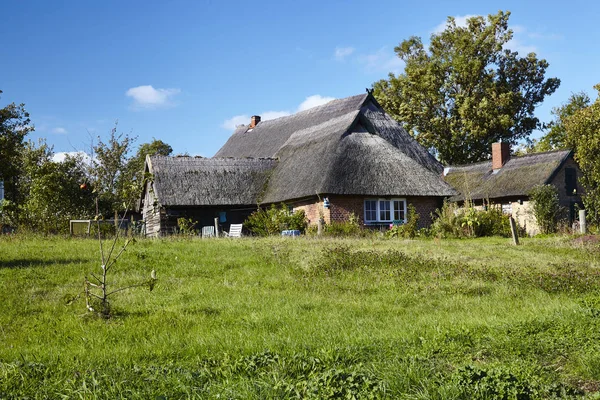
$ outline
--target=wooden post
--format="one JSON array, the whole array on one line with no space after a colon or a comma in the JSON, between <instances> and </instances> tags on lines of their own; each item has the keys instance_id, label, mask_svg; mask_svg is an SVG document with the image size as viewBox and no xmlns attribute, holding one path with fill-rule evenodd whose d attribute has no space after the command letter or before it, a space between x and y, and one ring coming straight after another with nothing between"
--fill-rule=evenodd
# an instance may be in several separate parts
<instances>
[{"instance_id":1,"label":"wooden post","mask_svg":"<svg viewBox=\"0 0 600 400\"><path fill-rule=\"evenodd\" d=\"M510 220L510 224L513 241L514 245L519 245L519 241L518 236L516 225L514 218L511 215Z\"/></svg>"},{"instance_id":2,"label":"wooden post","mask_svg":"<svg viewBox=\"0 0 600 400\"><path fill-rule=\"evenodd\" d=\"M579 210L579 220L580 232L581 234L585 234L587 230L586 221L586 211L584 210Z\"/></svg>"},{"instance_id":3,"label":"wooden post","mask_svg":"<svg viewBox=\"0 0 600 400\"><path fill-rule=\"evenodd\" d=\"M215 217L214 220L215 233L215 237L219 237L219 218L217 217Z\"/></svg>"},{"instance_id":4,"label":"wooden post","mask_svg":"<svg viewBox=\"0 0 600 400\"><path fill-rule=\"evenodd\" d=\"M320 217L317 224L318 229L317 233L319 237L320 236L322 235L323 225L323 221Z\"/></svg>"}]
</instances>

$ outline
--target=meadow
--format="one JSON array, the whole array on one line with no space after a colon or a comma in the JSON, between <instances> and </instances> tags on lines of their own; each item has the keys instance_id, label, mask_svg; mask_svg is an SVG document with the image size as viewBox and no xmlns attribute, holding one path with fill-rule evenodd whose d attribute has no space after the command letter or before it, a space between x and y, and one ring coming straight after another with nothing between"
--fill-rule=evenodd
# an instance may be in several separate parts
<instances>
[{"instance_id":1,"label":"meadow","mask_svg":"<svg viewBox=\"0 0 600 400\"><path fill-rule=\"evenodd\" d=\"M13 235L0 237L0 398L170 399L175 398L279 399L284 398L497 399L600 398L600 246L563 237L523 239L520 247L503 238L445 240L274 238L137 240L128 246L108 281L120 286L146 279L154 268L159 279L153 291L138 288L116 294L111 301L112 317L105 320L87 312L81 295L84 277L100 267L98 242L91 239Z\"/></svg>"}]
</instances>

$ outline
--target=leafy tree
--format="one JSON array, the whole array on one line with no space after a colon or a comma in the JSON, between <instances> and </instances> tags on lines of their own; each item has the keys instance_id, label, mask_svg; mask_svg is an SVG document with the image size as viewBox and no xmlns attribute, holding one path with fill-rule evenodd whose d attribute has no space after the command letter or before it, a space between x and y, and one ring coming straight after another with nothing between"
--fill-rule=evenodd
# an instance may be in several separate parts
<instances>
[{"instance_id":1,"label":"leafy tree","mask_svg":"<svg viewBox=\"0 0 600 400\"><path fill-rule=\"evenodd\" d=\"M147 155L154 156L154 155L167 156L171 155L173 151L172 147L163 141L153 138L152 142L141 144L139 147L135 156L128 160L126 169L128 178L131 183L130 187L131 191L128 195L131 201L135 201L139 196L142 189L145 177L144 174L144 168L145 160Z\"/></svg>"},{"instance_id":2,"label":"leafy tree","mask_svg":"<svg viewBox=\"0 0 600 400\"><path fill-rule=\"evenodd\" d=\"M597 99L590 105L576 111L564 120L564 127L566 134L566 141L569 147L575 150L575 158L578 163L582 173L581 183L585 189L585 193L582 199L591 223L596 224L600 224L600 163L598 159L600 152L600 83L593 87L598 91L599 95Z\"/></svg>"},{"instance_id":3,"label":"leafy tree","mask_svg":"<svg viewBox=\"0 0 600 400\"><path fill-rule=\"evenodd\" d=\"M128 156L131 150L133 144L137 138L129 136L128 134L118 134L116 125L111 131L109 139L105 144L99 136L97 145L93 146L93 150L95 154L92 167L92 174L94 178L94 190L97 192L101 208L100 213L110 215L114 212L118 212L127 209L132 205L127 201L130 199L131 187L131 178L127 172Z\"/></svg>"},{"instance_id":4,"label":"leafy tree","mask_svg":"<svg viewBox=\"0 0 600 400\"><path fill-rule=\"evenodd\" d=\"M553 108L552 113L555 119L550 123L548 132L538 141L533 141L532 145L528 148L528 152L539 152L562 149L568 148L567 137L567 133L565 127L565 122L567 118L575 114L576 112L589 106L591 101L588 95L584 92L580 92L572 94L567 102L560 106Z\"/></svg>"},{"instance_id":5,"label":"leafy tree","mask_svg":"<svg viewBox=\"0 0 600 400\"><path fill-rule=\"evenodd\" d=\"M68 157L62 162L45 161L30 172L31 180L27 199L22 206L21 219L21 224L30 229L46 233L68 233L70 219L90 218L93 213L94 207L93 193L80 183L85 180L85 171L81 169L81 161L74 157Z\"/></svg>"},{"instance_id":6,"label":"leafy tree","mask_svg":"<svg viewBox=\"0 0 600 400\"><path fill-rule=\"evenodd\" d=\"M518 140L527 138L540 123L534 114L535 107L558 88L560 80L556 78L544 79L548 63L544 60L538 60L534 52L523 57L505 47L514 34L508 27L509 12L501 12L486 18L479 16L468 19L466 27L457 26L454 18L449 17L444 32L432 34L428 52L419 37L410 37L395 48L395 52L406 64L404 72L397 76L391 73L387 79L374 83L374 94L380 104L425 146L438 155L441 162L453 164L474 162L488 159L492 143L500 141L516 144Z\"/></svg>"},{"instance_id":7,"label":"leafy tree","mask_svg":"<svg viewBox=\"0 0 600 400\"><path fill-rule=\"evenodd\" d=\"M24 104L17 105L14 102L0 109L0 180L4 180L5 192L5 198L18 202L20 200L18 190L18 180L21 172L20 161L21 153L24 147L26 135L35 129L30 124L29 114L25 111Z\"/></svg>"}]
</instances>

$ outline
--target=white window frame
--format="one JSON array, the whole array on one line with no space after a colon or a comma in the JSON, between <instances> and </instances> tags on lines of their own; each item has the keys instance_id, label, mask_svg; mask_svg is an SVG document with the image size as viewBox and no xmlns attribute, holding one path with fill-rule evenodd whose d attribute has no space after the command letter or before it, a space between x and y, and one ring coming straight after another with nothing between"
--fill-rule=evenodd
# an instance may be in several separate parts
<instances>
[{"instance_id":1,"label":"white window frame","mask_svg":"<svg viewBox=\"0 0 600 400\"><path fill-rule=\"evenodd\" d=\"M405 198L365 198L363 205L363 219L366 225L373 224L392 223L394 220L394 201L401 201L403 205L403 212L404 218L402 222L405 223L407 222L407 202ZM367 201L374 201L376 204L376 220L371 220L367 219ZM380 219L380 202L386 202L389 204L390 216L391 219L385 220Z\"/></svg>"}]
</instances>

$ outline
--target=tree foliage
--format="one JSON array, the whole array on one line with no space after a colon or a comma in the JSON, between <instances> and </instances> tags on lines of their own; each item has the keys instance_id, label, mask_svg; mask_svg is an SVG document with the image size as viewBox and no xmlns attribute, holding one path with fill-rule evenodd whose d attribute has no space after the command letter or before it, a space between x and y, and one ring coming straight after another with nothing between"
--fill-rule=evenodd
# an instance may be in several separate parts
<instances>
[{"instance_id":1,"label":"tree foliage","mask_svg":"<svg viewBox=\"0 0 600 400\"><path fill-rule=\"evenodd\" d=\"M532 141L532 145L528 147L527 152L539 152L564 149L569 147L565 125L566 120L577 112L589 106L591 101L588 95L584 92L579 92L571 95L566 103L552 109L552 113L555 119L549 124L547 133L537 141Z\"/></svg>"},{"instance_id":2,"label":"tree foliage","mask_svg":"<svg viewBox=\"0 0 600 400\"><path fill-rule=\"evenodd\" d=\"M92 174L94 181L94 188L98 195L102 214L122 211L129 208L128 200L131 196L132 189L130 179L127 173L127 168L128 158L132 146L136 139L127 134L117 133L117 124L111 131L107 143L98 136L98 143L93 147L94 155L92 170Z\"/></svg>"},{"instance_id":3,"label":"tree foliage","mask_svg":"<svg viewBox=\"0 0 600 400\"><path fill-rule=\"evenodd\" d=\"M21 171L20 157L25 145L25 137L35 129L30 124L29 115L25 109L24 104L16 105L14 102L0 109L0 180L4 181L6 198L16 202L20 200L18 188L18 181Z\"/></svg>"},{"instance_id":4,"label":"tree foliage","mask_svg":"<svg viewBox=\"0 0 600 400\"><path fill-rule=\"evenodd\" d=\"M585 191L584 195L582 199L590 222L597 225L600 224L600 163L598 157L600 153L600 83L594 87L598 92L598 98L590 105L576 111L564 120L564 127L566 134L566 141L569 147L575 151L575 158L582 172L582 176L580 181Z\"/></svg>"},{"instance_id":5,"label":"tree foliage","mask_svg":"<svg viewBox=\"0 0 600 400\"><path fill-rule=\"evenodd\" d=\"M488 158L492 143L500 141L516 144L518 140L527 138L540 123L534 115L535 107L558 88L560 81L556 78L544 79L548 63L544 60L538 60L533 52L522 58L518 53L507 48L507 43L512 39L513 33L508 27L509 12L501 12L486 18L479 16L468 19L466 27L458 26L454 18L449 17L445 31L432 34L428 51L424 46L420 37L410 37L395 48L395 52L405 63L405 72L397 76L390 74L387 80L380 80L374 84L374 94L380 104L427 148L436 153L442 162L453 164L477 162Z\"/></svg>"},{"instance_id":6,"label":"tree foliage","mask_svg":"<svg viewBox=\"0 0 600 400\"><path fill-rule=\"evenodd\" d=\"M101 213L111 215L115 212L119 212L132 208L139 196L145 179L143 170L146 155L160 155L167 156L172 153L172 147L163 141L154 139L149 143L140 144L135 156L130 156L134 143L138 139L127 134L118 134L116 125L111 131L110 136L105 143L99 136L98 144L94 146L95 158L91 173L95 182L95 189L99 195L101 207Z\"/></svg>"}]
</instances>

